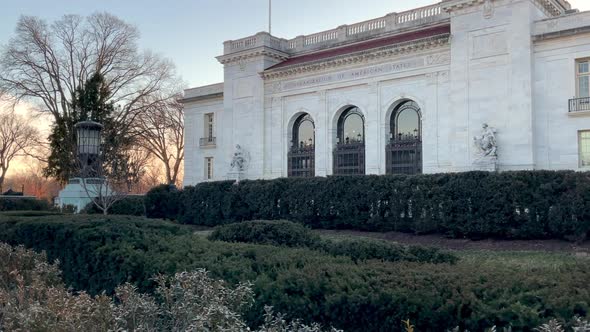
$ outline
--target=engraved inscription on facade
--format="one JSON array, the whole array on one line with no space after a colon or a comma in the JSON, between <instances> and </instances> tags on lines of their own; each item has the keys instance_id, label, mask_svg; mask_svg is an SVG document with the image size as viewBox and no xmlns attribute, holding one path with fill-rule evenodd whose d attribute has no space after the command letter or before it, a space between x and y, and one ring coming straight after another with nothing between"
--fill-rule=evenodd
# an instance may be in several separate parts
<instances>
[{"instance_id":1,"label":"engraved inscription on facade","mask_svg":"<svg viewBox=\"0 0 590 332\"><path fill-rule=\"evenodd\" d=\"M401 72L425 66L425 58L418 58L402 62L384 64L365 68L346 71L338 73L324 75L310 78L287 81L282 83L282 90L289 90L307 87L310 86L326 84L341 81L351 80L380 75Z\"/></svg>"}]
</instances>

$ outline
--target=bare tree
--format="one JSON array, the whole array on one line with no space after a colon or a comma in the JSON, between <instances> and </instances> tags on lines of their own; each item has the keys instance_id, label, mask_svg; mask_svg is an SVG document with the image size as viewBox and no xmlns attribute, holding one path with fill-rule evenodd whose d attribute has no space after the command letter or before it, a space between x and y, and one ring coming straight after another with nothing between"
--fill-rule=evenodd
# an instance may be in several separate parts
<instances>
[{"instance_id":1,"label":"bare tree","mask_svg":"<svg viewBox=\"0 0 590 332\"><path fill-rule=\"evenodd\" d=\"M28 150L34 147L34 143L38 140L38 132L35 128L28 124L27 120L12 110L0 113L0 188L1 188L11 163L17 156L26 155Z\"/></svg>"},{"instance_id":2,"label":"bare tree","mask_svg":"<svg viewBox=\"0 0 590 332\"><path fill-rule=\"evenodd\" d=\"M86 195L98 209L106 215L114 204L128 196L140 184L142 179L147 172L151 158L151 154L140 145L131 145L120 154L118 158L114 159L104 158L103 150L111 149L111 145L117 145L116 140L102 140L100 147L101 151L97 154L93 153L78 153L77 164L77 173L79 178L73 181L79 181ZM88 145L89 151L92 149L92 145ZM87 135L91 137L92 133Z\"/></svg>"},{"instance_id":3,"label":"bare tree","mask_svg":"<svg viewBox=\"0 0 590 332\"><path fill-rule=\"evenodd\" d=\"M129 168L122 166L118 166L114 169L105 169L100 161L82 166L79 172L80 178L73 181L80 181L81 186L85 192L86 196L90 199L93 205L97 208L106 216L110 209L114 204L128 196L128 180L126 174L122 173ZM116 176L112 174L117 174Z\"/></svg>"},{"instance_id":4,"label":"bare tree","mask_svg":"<svg viewBox=\"0 0 590 332\"><path fill-rule=\"evenodd\" d=\"M126 179L128 192L137 192L137 188L141 183L145 175L147 174L149 165L151 162L152 157L151 153L139 145L135 144L128 149L125 153L127 161Z\"/></svg>"},{"instance_id":5,"label":"bare tree","mask_svg":"<svg viewBox=\"0 0 590 332\"><path fill-rule=\"evenodd\" d=\"M134 126L136 134L139 137L138 142L147 150L164 164L166 181L169 184L177 184L182 170L181 168L184 157L184 119L183 106L178 99L172 99L156 104L153 103L149 110L137 117Z\"/></svg>"},{"instance_id":6,"label":"bare tree","mask_svg":"<svg viewBox=\"0 0 590 332\"><path fill-rule=\"evenodd\" d=\"M139 33L135 27L108 13L97 13L85 18L75 15L67 15L51 24L37 17L22 16L17 23L16 34L2 50L0 57L0 89L17 100L26 99L34 100L44 110L51 113L57 119L72 113L72 97L79 86L83 86L94 73L99 73L106 78L108 90L111 94L110 101L120 106L118 114L118 122L129 123L135 116L151 106L149 101L156 103L163 101L158 96L168 99L178 88L174 67L170 62L150 52L139 52L137 45Z\"/></svg>"},{"instance_id":7,"label":"bare tree","mask_svg":"<svg viewBox=\"0 0 590 332\"><path fill-rule=\"evenodd\" d=\"M73 124L77 113L75 97L79 87L83 87L89 79L97 73L104 77L105 83L102 88L109 93L104 102L115 106L112 118L113 128L117 128L117 136L126 136L135 118L142 113L170 100L180 90L180 82L175 73L174 67L171 62L148 51L140 52L138 48L139 32L135 27L108 13L97 13L86 17L67 15L52 23L48 23L40 18L28 16L22 16L17 23L15 35L0 51L0 94L10 98L14 105L22 100L28 101L47 114L52 114L57 131L64 131L58 137L73 135ZM67 178L70 172L61 167L56 167L55 163L48 163L46 174ZM69 159L57 153L63 159Z\"/></svg>"}]
</instances>

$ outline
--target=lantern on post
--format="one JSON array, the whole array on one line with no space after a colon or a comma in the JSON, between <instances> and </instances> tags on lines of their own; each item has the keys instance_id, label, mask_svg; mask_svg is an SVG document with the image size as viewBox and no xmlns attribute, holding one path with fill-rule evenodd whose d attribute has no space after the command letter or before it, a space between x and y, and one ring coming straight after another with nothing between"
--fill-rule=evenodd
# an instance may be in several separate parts
<instances>
[{"instance_id":1,"label":"lantern on post","mask_svg":"<svg viewBox=\"0 0 590 332\"><path fill-rule=\"evenodd\" d=\"M77 123L75 126L77 138L77 156L81 166L81 177L97 176L100 172L99 167L101 167L99 160L101 143L101 133L103 126L99 123L91 121L83 121Z\"/></svg>"}]
</instances>

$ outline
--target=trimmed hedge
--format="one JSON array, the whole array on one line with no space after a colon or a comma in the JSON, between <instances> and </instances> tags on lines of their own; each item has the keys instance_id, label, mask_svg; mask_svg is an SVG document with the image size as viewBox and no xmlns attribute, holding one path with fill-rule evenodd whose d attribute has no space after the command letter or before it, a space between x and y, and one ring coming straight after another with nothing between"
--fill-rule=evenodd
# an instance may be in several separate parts
<instances>
[{"instance_id":1,"label":"trimmed hedge","mask_svg":"<svg viewBox=\"0 0 590 332\"><path fill-rule=\"evenodd\" d=\"M252 281L257 303L247 315L254 326L262 316L263 305L272 305L276 311L286 313L289 318L301 318L308 322L314 321L352 331L402 331L401 320L410 319L419 331L443 331L459 325L462 329L480 331L493 325L505 326L510 322L515 330L527 331L552 317L569 319L575 315L587 316L590 309L590 289L587 282L590 278L590 264L583 261L568 262L557 269L552 265L531 268L512 264L492 265L476 261L459 261L456 265L403 262L388 263L371 260L357 263L343 256L335 257L304 249L209 241L182 226L135 217L66 215L43 217L37 219L0 216L0 241L46 251L50 260L59 259L65 281L76 289L98 294L105 290L110 293L119 284L127 281L136 283L142 291L153 290L153 275L159 273L168 274L202 268L209 270L213 276L231 282Z\"/></svg>"},{"instance_id":2,"label":"trimmed hedge","mask_svg":"<svg viewBox=\"0 0 590 332\"><path fill-rule=\"evenodd\" d=\"M393 262L398 261L403 261L437 263L456 263L459 258L448 252L444 252L437 248L430 248L418 246L406 246L379 240L365 239L343 239L333 240L321 238L303 225L287 221L249 221L240 223L231 224L217 227L209 236L209 240L218 241L263 244L278 246L306 248L320 251L335 256L347 256L356 262L371 259L376 259Z\"/></svg>"},{"instance_id":3,"label":"trimmed hedge","mask_svg":"<svg viewBox=\"0 0 590 332\"><path fill-rule=\"evenodd\" d=\"M0 211L46 211L51 209L50 203L44 200L39 200L31 198L18 198L0 197Z\"/></svg>"},{"instance_id":4,"label":"trimmed hedge","mask_svg":"<svg viewBox=\"0 0 590 332\"><path fill-rule=\"evenodd\" d=\"M590 230L590 174L570 171L519 171L498 173L480 172L408 176L369 176L296 179L288 178L265 181L241 181L238 186L229 181L204 183L178 191L148 196L151 200L173 208L157 210L167 217L188 224L213 226L250 220L288 220L300 222L315 228L338 229L352 229L368 231L395 231L419 233L440 233L451 237L525 239L562 238L573 240L585 240Z\"/></svg>"},{"instance_id":5,"label":"trimmed hedge","mask_svg":"<svg viewBox=\"0 0 590 332\"><path fill-rule=\"evenodd\" d=\"M265 244L277 246L296 247L312 247L316 246L321 242L321 238L303 225L287 221L247 221L247 222L231 224L217 227L207 238L214 241L237 242L259 244Z\"/></svg>"},{"instance_id":6,"label":"trimmed hedge","mask_svg":"<svg viewBox=\"0 0 590 332\"><path fill-rule=\"evenodd\" d=\"M142 216L146 216L145 205L145 196L128 196L114 203L108 211L108 214L113 215L121 215ZM103 213L95 204L91 202L81 211L81 213L92 214L101 214Z\"/></svg>"},{"instance_id":7,"label":"trimmed hedge","mask_svg":"<svg viewBox=\"0 0 590 332\"><path fill-rule=\"evenodd\" d=\"M179 190L173 185L166 185L164 184L153 188L147 193L144 199L144 203L146 215L149 218L172 219L177 219L180 201L178 199Z\"/></svg>"}]
</instances>

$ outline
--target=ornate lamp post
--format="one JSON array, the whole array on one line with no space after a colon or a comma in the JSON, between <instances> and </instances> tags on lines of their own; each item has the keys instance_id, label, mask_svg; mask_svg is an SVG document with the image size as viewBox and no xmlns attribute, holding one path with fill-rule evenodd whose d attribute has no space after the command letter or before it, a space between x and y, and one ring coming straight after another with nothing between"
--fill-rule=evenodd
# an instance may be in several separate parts
<instances>
[{"instance_id":1,"label":"ornate lamp post","mask_svg":"<svg viewBox=\"0 0 590 332\"><path fill-rule=\"evenodd\" d=\"M77 156L80 163L80 177L84 178L97 176L100 172L100 157L101 133L103 126L99 123L91 121L78 122L75 126L77 135Z\"/></svg>"},{"instance_id":2,"label":"ornate lamp post","mask_svg":"<svg viewBox=\"0 0 590 332\"><path fill-rule=\"evenodd\" d=\"M97 179L102 173L101 155L101 134L103 127L100 123L89 121L83 121L75 124L76 136L76 153L79 170L76 177L69 179L68 183L64 189L60 191L59 195L55 202L58 207L72 206L77 213L100 194L109 193L108 188L103 188L103 179Z\"/></svg>"}]
</instances>

